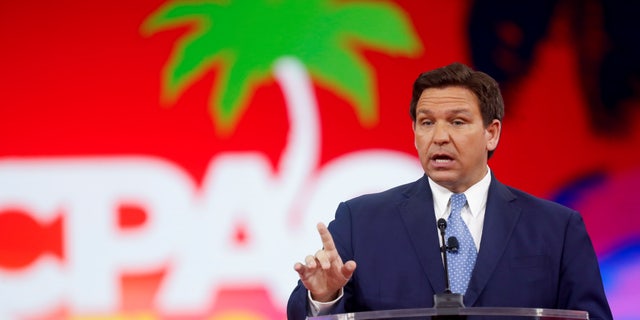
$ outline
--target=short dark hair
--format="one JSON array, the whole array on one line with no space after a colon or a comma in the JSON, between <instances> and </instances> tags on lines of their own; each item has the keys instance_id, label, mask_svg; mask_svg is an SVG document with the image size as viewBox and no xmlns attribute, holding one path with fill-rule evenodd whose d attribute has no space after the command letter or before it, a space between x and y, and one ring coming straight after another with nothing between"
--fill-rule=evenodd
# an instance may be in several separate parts
<instances>
[{"instance_id":1,"label":"short dark hair","mask_svg":"<svg viewBox=\"0 0 640 320\"><path fill-rule=\"evenodd\" d=\"M479 71L475 71L462 63L457 62L420 74L414 83L410 108L410 117L415 124L417 103L423 91L429 88L462 87L472 91L478 100L479 107L483 118L483 122L486 128L494 119L501 121L504 115L504 103L498 83L490 76L485 73ZM491 150L489 157L494 153Z\"/></svg>"},{"instance_id":2,"label":"short dark hair","mask_svg":"<svg viewBox=\"0 0 640 320\"><path fill-rule=\"evenodd\" d=\"M453 86L463 87L473 92L477 98L479 103L480 111L483 117L484 126L487 126L495 119L502 121L504 114L504 102L497 82L491 77L485 73L473 70L464 64L456 62L449 65L420 74L414 83L412 98L410 106L410 113L412 121L416 122L416 109L417 103L423 91L429 88L441 88Z\"/></svg>"}]
</instances>

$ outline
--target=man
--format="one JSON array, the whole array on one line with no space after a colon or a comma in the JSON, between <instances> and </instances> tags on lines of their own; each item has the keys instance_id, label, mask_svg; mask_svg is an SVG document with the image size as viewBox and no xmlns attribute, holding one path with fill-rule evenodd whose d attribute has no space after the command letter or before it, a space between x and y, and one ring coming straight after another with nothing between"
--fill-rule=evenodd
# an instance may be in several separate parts
<instances>
[{"instance_id":1,"label":"man","mask_svg":"<svg viewBox=\"0 0 640 320\"><path fill-rule=\"evenodd\" d=\"M376 194L360 196L340 204L328 230L322 223L317 226L324 248L293 267L301 277L288 302L288 319L302 319L311 315L393 309L433 307L433 294L445 292L446 286L437 222L441 217L448 220L447 237L453 236L459 240L459 253L449 252L451 291L464 295L464 304L468 307L514 307L588 310L591 319L613 319L604 292L597 260L582 219L578 212L501 184L492 174L487 162L499 143L504 106L498 84L486 74L474 71L462 64L455 63L420 75L414 84L410 109L416 146L425 175L417 181Z\"/></svg>"}]
</instances>

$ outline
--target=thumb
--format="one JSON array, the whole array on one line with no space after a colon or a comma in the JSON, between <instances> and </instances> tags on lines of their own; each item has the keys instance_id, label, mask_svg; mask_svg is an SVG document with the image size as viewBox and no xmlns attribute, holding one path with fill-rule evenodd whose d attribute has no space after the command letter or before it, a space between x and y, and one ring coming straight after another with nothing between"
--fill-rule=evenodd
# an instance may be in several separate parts
<instances>
[{"instance_id":1,"label":"thumb","mask_svg":"<svg viewBox=\"0 0 640 320\"><path fill-rule=\"evenodd\" d=\"M347 261L343 266L342 265L341 272L344 278L348 280L349 279L351 278L355 270L357 265L356 265L355 261L351 260L349 261Z\"/></svg>"}]
</instances>

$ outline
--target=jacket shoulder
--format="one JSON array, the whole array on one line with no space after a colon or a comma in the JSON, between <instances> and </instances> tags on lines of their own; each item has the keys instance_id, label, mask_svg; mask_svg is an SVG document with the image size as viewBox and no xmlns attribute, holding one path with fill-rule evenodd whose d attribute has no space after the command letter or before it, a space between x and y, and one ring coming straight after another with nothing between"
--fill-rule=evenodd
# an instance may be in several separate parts
<instances>
[{"instance_id":1,"label":"jacket shoulder","mask_svg":"<svg viewBox=\"0 0 640 320\"><path fill-rule=\"evenodd\" d=\"M577 211L561 204L553 201L536 196L516 188L508 186L506 188L513 196L514 203L521 207L525 213L535 211L537 215L552 215L558 217L563 217L568 218L572 215L577 214Z\"/></svg>"},{"instance_id":2,"label":"jacket shoulder","mask_svg":"<svg viewBox=\"0 0 640 320\"><path fill-rule=\"evenodd\" d=\"M372 193L364 194L345 201L346 204L350 206L357 205L374 205L387 204L405 200L418 192L425 192L429 191L428 183L426 183L426 178L422 177L416 181L397 186L383 191Z\"/></svg>"}]
</instances>

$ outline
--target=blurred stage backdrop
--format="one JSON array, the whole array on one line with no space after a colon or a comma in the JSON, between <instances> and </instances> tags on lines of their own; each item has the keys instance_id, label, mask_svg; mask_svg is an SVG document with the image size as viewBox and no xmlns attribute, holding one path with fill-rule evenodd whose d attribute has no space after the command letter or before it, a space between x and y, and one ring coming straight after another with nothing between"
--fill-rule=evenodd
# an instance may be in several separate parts
<instances>
[{"instance_id":1,"label":"blurred stage backdrop","mask_svg":"<svg viewBox=\"0 0 640 320\"><path fill-rule=\"evenodd\" d=\"M420 72L456 61L468 63L501 81L507 110L501 143L490 165L501 181L581 211L600 260L607 292L616 320L640 319L640 197L635 193L640 185L640 24L635 17L640 4L620 1L322 1L318 0L210 1L23 1L0 2L0 319L285 319L286 301L298 278L292 266L321 245L314 224L331 220L338 201L419 179L420 175L408 112L412 83Z\"/></svg>"}]
</instances>

